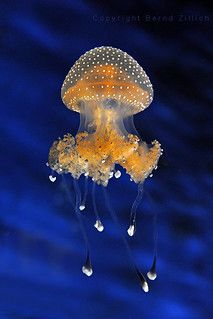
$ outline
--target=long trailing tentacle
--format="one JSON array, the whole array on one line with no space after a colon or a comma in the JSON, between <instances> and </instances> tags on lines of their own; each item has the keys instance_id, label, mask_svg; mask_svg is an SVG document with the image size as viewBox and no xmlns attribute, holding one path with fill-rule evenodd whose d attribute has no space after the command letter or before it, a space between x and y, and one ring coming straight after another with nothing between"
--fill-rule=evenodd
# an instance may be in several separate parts
<instances>
[{"instance_id":1,"label":"long trailing tentacle","mask_svg":"<svg viewBox=\"0 0 213 319\"><path fill-rule=\"evenodd\" d=\"M122 239L125 246L130 260L134 270L136 274L139 279L141 286L145 293L149 291L149 287L144 275L143 274L139 269L135 263L133 258L131 250L128 243L126 239L123 235L122 232L117 216L115 212L111 207L108 197L107 192L105 187L102 187L103 192L106 205L109 211L114 222L118 228L119 229L120 229Z\"/></svg>"},{"instance_id":2,"label":"long trailing tentacle","mask_svg":"<svg viewBox=\"0 0 213 319\"><path fill-rule=\"evenodd\" d=\"M153 251L153 257L152 264L149 271L148 270L147 277L151 280L155 280L157 276L156 265L157 267L157 254L158 236L157 220L158 214L157 216L157 211L153 208L153 212L154 210L153 217L153 240L154 244ZM152 206L154 206L153 205L153 201L151 197L147 192L146 194L147 196Z\"/></svg>"},{"instance_id":3,"label":"long trailing tentacle","mask_svg":"<svg viewBox=\"0 0 213 319\"><path fill-rule=\"evenodd\" d=\"M94 225L95 228L100 232L102 232L104 229L104 227L102 223L98 212L96 200L96 194L95 196L96 190L96 184L97 183L93 182L92 191L92 195L93 207L96 219L96 221Z\"/></svg>"},{"instance_id":4,"label":"long trailing tentacle","mask_svg":"<svg viewBox=\"0 0 213 319\"><path fill-rule=\"evenodd\" d=\"M82 272L88 276L91 276L93 272L90 255L89 243L88 238L79 209L79 204L81 200L81 195L79 187L77 180L73 179L73 184L75 192L75 202L73 202L66 180L64 176L62 176L64 187L64 189L67 195L68 199L72 205L74 209L75 215L77 217L81 232L85 243L86 253L86 259L84 264L82 268Z\"/></svg>"},{"instance_id":5,"label":"long trailing tentacle","mask_svg":"<svg viewBox=\"0 0 213 319\"><path fill-rule=\"evenodd\" d=\"M76 201L75 208L76 215L78 219L82 234L85 242L86 252L86 259L85 263L82 268L82 271L85 275L90 276L91 276L93 272L90 255L89 243L88 238L83 221L80 213L79 208L81 201L81 193L79 188L78 181L75 179L73 179L73 183L76 197Z\"/></svg>"},{"instance_id":6,"label":"long trailing tentacle","mask_svg":"<svg viewBox=\"0 0 213 319\"><path fill-rule=\"evenodd\" d=\"M138 188L138 192L135 201L134 201L131 209L130 218L130 225L127 231L127 233L130 235L128 236L133 236L135 234L136 230L136 220L137 210L140 203L142 199L143 193L143 183L139 183Z\"/></svg>"},{"instance_id":7,"label":"long trailing tentacle","mask_svg":"<svg viewBox=\"0 0 213 319\"><path fill-rule=\"evenodd\" d=\"M83 197L82 199L79 207L80 211L83 211L84 210L86 206L86 202L88 193L88 176L85 176L84 191Z\"/></svg>"}]
</instances>

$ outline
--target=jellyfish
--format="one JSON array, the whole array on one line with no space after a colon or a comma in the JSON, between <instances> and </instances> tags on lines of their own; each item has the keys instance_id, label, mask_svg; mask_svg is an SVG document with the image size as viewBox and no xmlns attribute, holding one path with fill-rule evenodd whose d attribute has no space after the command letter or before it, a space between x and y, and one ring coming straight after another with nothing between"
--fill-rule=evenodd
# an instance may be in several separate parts
<instances>
[{"instance_id":1,"label":"jellyfish","mask_svg":"<svg viewBox=\"0 0 213 319\"><path fill-rule=\"evenodd\" d=\"M61 98L66 107L72 111L80 113L80 123L78 131L75 137L69 133L55 141L50 149L48 163L53 172L60 174L72 174L76 196L75 210L79 218L86 205L87 185L89 177L93 182L93 205L96 216L95 228L102 233L104 227L98 214L95 195L97 184L102 186L107 201L105 189L111 178L119 178L122 173L114 168L120 165L138 186L138 194L132 206L130 214L130 224L127 232L129 236L133 236L136 230L136 212L143 193L143 185L146 178L152 175L152 171L157 168L157 164L162 151L160 143L155 139L150 146L140 138L134 126L133 116L147 108L153 100L153 88L148 76L140 65L131 56L119 49L108 46L103 46L92 49L81 56L75 63L66 76L61 89ZM86 275L92 275L92 266L88 249L86 260L82 270ZM85 191L82 199L77 181L81 175L85 175ZM148 284L144 276L135 265L136 272L141 282L144 291L148 291ZM156 255L155 253L152 266L147 275L150 280L156 278ZM125 237L124 242L128 250L130 250ZM55 176L50 175L50 180L55 181Z\"/></svg>"}]
</instances>

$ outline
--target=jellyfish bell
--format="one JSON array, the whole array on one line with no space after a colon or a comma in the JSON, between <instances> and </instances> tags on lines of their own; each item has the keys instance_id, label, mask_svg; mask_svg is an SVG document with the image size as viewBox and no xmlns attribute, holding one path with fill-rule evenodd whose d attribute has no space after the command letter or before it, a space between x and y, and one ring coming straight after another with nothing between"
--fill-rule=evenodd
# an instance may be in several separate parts
<instances>
[{"instance_id":1,"label":"jellyfish bell","mask_svg":"<svg viewBox=\"0 0 213 319\"><path fill-rule=\"evenodd\" d=\"M61 91L61 96L65 105L70 109L82 113L78 101L93 101L97 102L103 106L107 100L111 108L119 107L123 112L125 114L135 114L145 109L152 102L153 96L153 91L151 82L143 69L133 58L126 53L118 49L110 47L98 47L87 52L79 58L70 70L63 83Z\"/></svg>"},{"instance_id":2,"label":"jellyfish bell","mask_svg":"<svg viewBox=\"0 0 213 319\"><path fill-rule=\"evenodd\" d=\"M106 187L110 179L114 177L118 179L121 175L120 171L115 169L116 164L122 166L130 176L130 180L138 184L138 194L132 206L130 216L130 225L127 231L128 235L132 237L136 230L136 212L143 194L143 182L156 168L160 156L162 152L160 143L155 140L149 145L141 140L134 127L133 116L147 108L153 100L153 90L151 82L143 69L131 56L117 48L109 47L98 47L87 52L78 59L68 73L61 88L61 95L63 102L68 109L80 113L80 124L79 129L75 137L69 133L55 141L50 149L48 163L50 168L59 174L71 174L73 178L76 197L75 211L79 220L81 211L85 210L88 181L89 176L93 183L92 194L94 211L96 219L94 226L99 232L103 231L104 227L99 215L95 192L97 183L103 186L105 201L116 223L116 217L109 205L106 195ZM82 269L83 273L90 277L93 271L91 264L87 238L83 229L83 235L87 249L86 262ZM81 175L85 175L85 190L82 202L77 182ZM149 288L144 275L134 266L143 290L147 292ZM156 248L153 263L147 277L152 280L156 274ZM123 238L125 246L129 249L125 238ZM51 175L50 180L54 181L55 177ZM82 230L82 222L80 221Z\"/></svg>"},{"instance_id":3,"label":"jellyfish bell","mask_svg":"<svg viewBox=\"0 0 213 319\"><path fill-rule=\"evenodd\" d=\"M61 174L66 172L71 174L74 178L78 178L83 174L87 174L98 184L107 185L116 163L121 165L126 171L134 182L139 183L144 181L151 173L156 166L161 153L160 144L156 141L152 142L152 147L150 147L135 134L130 133L126 123L131 123L127 119L140 112L149 106L153 98L153 90L151 82L142 67L130 56L126 53L118 49L110 47L98 47L87 52L79 58L70 70L63 83L61 91L61 96L66 107L73 111L79 112L81 117L79 130L75 138L69 134L64 136L64 138L54 143L50 151L49 162L51 168Z\"/></svg>"}]
</instances>

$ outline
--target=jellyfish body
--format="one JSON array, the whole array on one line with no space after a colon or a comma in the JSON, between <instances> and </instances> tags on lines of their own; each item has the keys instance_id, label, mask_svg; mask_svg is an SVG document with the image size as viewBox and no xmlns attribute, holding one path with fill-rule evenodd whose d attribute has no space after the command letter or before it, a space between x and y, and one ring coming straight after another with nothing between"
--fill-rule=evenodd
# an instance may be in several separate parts
<instances>
[{"instance_id":1,"label":"jellyfish body","mask_svg":"<svg viewBox=\"0 0 213 319\"><path fill-rule=\"evenodd\" d=\"M80 113L80 127L75 137L70 134L65 135L54 142L50 150L48 164L52 170L60 174L70 173L74 179L74 184L76 192L76 200L75 211L79 211L76 217L81 218L79 212L84 211L87 191L87 181L89 177L93 180L93 204L96 220L94 226L100 233L105 229L99 217L95 199L95 184L106 186L113 175L118 179L121 175L120 171L115 172L115 165L118 164L124 168L134 182L138 184L138 194L132 206L130 217L130 225L127 231L130 237L134 235L136 228L136 211L142 197L144 180L149 176L157 165L162 150L159 142L155 140L149 145L140 139L134 127L133 120L133 115L139 113L149 106L153 98L153 91L151 82L142 67L128 54L118 49L110 47L98 47L83 54L70 70L65 79L61 89L61 97L67 108ZM87 239L83 229L83 234L87 248L86 261L82 269L83 273L89 276L92 274L92 269ZM82 202L79 201L80 195L76 182L82 174L86 177L85 181L86 189ZM145 292L149 290L145 277L134 264L135 271ZM152 279L156 278L156 248L152 266L147 276ZM107 205L112 217L117 224L117 218L108 204ZM122 238L130 256L131 254L126 238ZM103 186L105 201L108 203L105 188ZM56 177L50 176L50 180L54 181Z\"/></svg>"},{"instance_id":2,"label":"jellyfish body","mask_svg":"<svg viewBox=\"0 0 213 319\"><path fill-rule=\"evenodd\" d=\"M81 117L79 130L75 138L70 134L65 135L63 139L56 140L50 150L49 159L49 166L59 174L70 173L74 178L78 178L83 174L92 178L95 183L107 186L109 180L114 170L115 164L121 165L126 171L135 183L141 183L148 177L156 166L161 153L161 148L159 142L153 141L151 147L144 142L140 140L139 136L130 132L129 131L132 116L148 107L153 98L153 89L149 79L142 67L131 57L126 53L118 49L110 47L99 47L91 50L82 55L70 70L64 81L61 91L62 100L69 109L80 113Z\"/></svg>"}]
</instances>

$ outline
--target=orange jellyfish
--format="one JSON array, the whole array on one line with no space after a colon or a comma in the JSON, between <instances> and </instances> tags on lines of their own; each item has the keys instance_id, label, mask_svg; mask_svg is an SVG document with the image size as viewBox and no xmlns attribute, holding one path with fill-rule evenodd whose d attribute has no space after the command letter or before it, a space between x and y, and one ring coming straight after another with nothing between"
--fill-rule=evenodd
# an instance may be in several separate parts
<instances>
[{"instance_id":1,"label":"orange jellyfish","mask_svg":"<svg viewBox=\"0 0 213 319\"><path fill-rule=\"evenodd\" d=\"M75 180L76 200L76 210L84 210L86 201L80 202L79 188L76 182L83 173L87 180L89 176L95 184L106 186L113 175L117 178L121 175L120 171L115 171L115 165L118 164L124 168L134 182L138 184L138 195L132 207L130 219L130 225L127 232L130 236L134 235L136 228L136 210L142 195L142 188L144 180L152 174L153 169L157 168L157 164L162 151L160 143L155 140L150 146L141 140L134 127L133 120L133 115L139 113L149 106L153 98L153 90L151 82L142 67L131 56L117 48L103 46L88 51L77 60L65 78L61 90L61 97L66 107L73 111L80 113L80 126L77 134L74 138L71 134L67 134L62 138L54 142L50 150L48 163L51 169L59 174L70 173ZM83 269L84 274L91 275L92 268L89 254L87 251L87 259ZM149 289L145 278L136 266L136 271L145 292ZM156 277L155 268L156 258L154 258L152 267L148 274L149 279ZM98 214L95 226L100 232L104 229ZM94 199L94 208L97 213L96 206ZM50 175L52 181L56 178Z\"/></svg>"}]
</instances>

